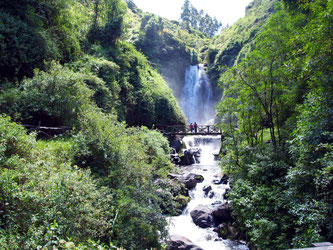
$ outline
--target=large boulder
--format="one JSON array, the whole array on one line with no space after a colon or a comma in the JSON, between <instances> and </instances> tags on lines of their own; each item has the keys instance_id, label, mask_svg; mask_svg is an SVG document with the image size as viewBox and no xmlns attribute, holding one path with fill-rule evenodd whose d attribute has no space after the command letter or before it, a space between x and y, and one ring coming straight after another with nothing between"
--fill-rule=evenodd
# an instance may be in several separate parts
<instances>
[{"instance_id":1,"label":"large boulder","mask_svg":"<svg viewBox=\"0 0 333 250\"><path fill-rule=\"evenodd\" d=\"M188 250L203 250L203 249L195 245L194 244L194 243L185 237L177 235L171 235L168 241L167 242L167 250L177 250L181 249Z\"/></svg>"},{"instance_id":2,"label":"large boulder","mask_svg":"<svg viewBox=\"0 0 333 250\"><path fill-rule=\"evenodd\" d=\"M174 150L175 148L175 152L177 153L180 152L180 151L182 147L182 143L181 139L177 138L176 138L172 140L171 139L170 145Z\"/></svg>"},{"instance_id":3,"label":"large boulder","mask_svg":"<svg viewBox=\"0 0 333 250\"><path fill-rule=\"evenodd\" d=\"M194 223L195 224L200 227L203 228L205 228L212 227L214 223L213 222L213 218L211 209L208 206L200 205L190 212L190 214Z\"/></svg>"},{"instance_id":4,"label":"large boulder","mask_svg":"<svg viewBox=\"0 0 333 250\"><path fill-rule=\"evenodd\" d=\"M239 239L241 235L237 229L233 226L229 224L223 223L219 225L213 230L218 234L218 236L224 239L238 240Z\"/></svg>"},{"instance_id":5,"label":"large boulder","mask_svg":"<svg viewBox=\"0 0 333 250\"><path fill-rule=\"evenodd\" d=\"M188 190L183 183L179 181L180 175L173 174L169 173L169 179L158 179L154 181L154 184L160 187L156 191L156 195L160 198L158 204L162 210L163 214L167 214L171 215L176 216L180 215L187 204L190 200L188 196Z\"/></svg>"},{"instance_id":6,"label":"large boulder","mask_svg":"<svg viewBox=\"0 0 333 250\"><path fill-rule=\"evenodd\" d=\"M229 178L228 176L224 174L220 179L213 180L213 182L215 185L226 184L229 182Z\"/></svg>"},{"instance_id":7,"label":"large boulder","mask_svg":"<svg viewBox=\"0 0 333 250\"><path fill-rule=\"evenodd\" d=\"M203 176L199 175L197 175L192 173L185 176L186 177L181 177L180 180L183 184L184 183L187 189L191 189L195 187L196 187L197 183L199 183L203 181Z\"/></svg>"},{"instance_id":8,"label":"large boulder","mask_svg":"<svg viewBox=\"0 0 333 250\"><path fill-rule=\"evenodd\" d=\"M182 195L179 195L173 198L174 203L174 207L173 214L175 216L181 215L183 211L187 205L190 201L190 198L186 196Z\"/></svg>"},{"instance_id":9,"label":"large boulder","mask_svg":"<svg viewBox=\"0 0 333 250\"><path fill-rule=\"evenodd\" d=\"M231 208L228 204L216 203L218 204L213 204L212 213L215 222L219 223L218 224L222 223L226 223L233 222L234 220L231 213L232 212Z\"/></svg>"},{"instance_id":10,"label":"large boulder","mask_svg":"<svg viewBox=\"0 0 333 250\"><path fill-rule=\"evenodd\" d=\"M184 154L180 157L180 165L186 166L188 165L195 164L195 161L194 156L190 150L186 150L182 153Z\"/></svg>"}]
</instances>

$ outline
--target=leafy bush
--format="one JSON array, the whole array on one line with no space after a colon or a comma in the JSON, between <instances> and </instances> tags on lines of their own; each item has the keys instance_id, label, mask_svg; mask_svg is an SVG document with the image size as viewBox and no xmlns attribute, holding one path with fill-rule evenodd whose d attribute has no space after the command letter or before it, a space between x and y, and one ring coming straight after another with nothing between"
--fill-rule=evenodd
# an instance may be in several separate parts
<instances>
[{"instance_id":1,"label":"leafy bush","mask_svg":"<svg viewBox=\"0 0 333 250\"><path fill-rule=\"evenodd\" d=\"M30 151L32 147L36 144L36 142L33 136L27 135L25 129L20 126L15 124L11 122L10 118L8 116L0 115L0 169L5 167L9 168L11 167L15 167L18 161L30 156Z\"/></svg>"},{"instance_id":2,"label":"leafy bush","mask_svg":"<svg viewBox=\"0 0 333 250\"><path fill-rule=\"evenodd\" d=\"M52 246L55 240L72 240L75 244L90 239L104 239L107 243L110 239L110 232L114 215L112 194L108 188L102 187L99 181L92 178L89 171L80 170L70 165L73 154L73 148L69 142L60 142L48 145L37 144L33 135L26 135L25 130L21 127L10 121L8 117L0 116L1 149L0 182L0 222L1 228L8 237L0 238L1 248L11 244L18 249L26 249ZM15 157L21 160L11 161Z\"/></svg>"},{"instance_id":3,"label":"leafy bush","mask_svg":"<svg viewBox=\"0 0 333 250\"><path fill-rule=\"evenodd\" d=\"M41 67L43 60L48 59L48 53L45 40L42 34L34 31L24 22L18 18L8 13L4 10L0 9L0 65L1 77L12 79L15 77L32 76L32 70L36 67Z\"/></svg>"},{"instance_id":4,"label":"leafy bush","mask_svg":"<svg viewBox=\"0 0 333 250\"><path fill-rule=\"evenodd\" d=\"M91 76L78 73L75 73L67 68L59 65L60 64L53 64L49 72L45 72L37 70L36 69L34 78L24 80L22 85L23 89L16 98L18 108L17 112L21 113L22 121L33 125L41 121L42 125L55 126L68 126L75 125L79 113L83 111L88 106L93 104L92 99L94 91L89 89L85 83L88 80L97 82L96 85L103 85L100 80L92 78Z\"/></svg>"},{"instance_id":5,"label":"leafy bush","mask_svg":"<svg viewBox=\"0 0 333 250\"><path fill-rule=\"evenodd\" d=\"M159 133L150 131L144 128L140 129L126 129L124 124L117 123L115 118L94 111L85 113L80 119L80 131L76 137L77 153L76 161L81 167L85 168L90 167L92 171L102 178L104 183L115 191L115 197L117 204L116 210L118 215L113 230L114 235L113 242L120 246L131 249L138 248L157 247L159 244L159 239L165 235L165 229L166 221L162 216L158 204L158 200L155 194L156 187L152 186L155 175L163 174L171 167L170 163L168 159L168 146L167 142Z\"/></svg>"}]
</instances>

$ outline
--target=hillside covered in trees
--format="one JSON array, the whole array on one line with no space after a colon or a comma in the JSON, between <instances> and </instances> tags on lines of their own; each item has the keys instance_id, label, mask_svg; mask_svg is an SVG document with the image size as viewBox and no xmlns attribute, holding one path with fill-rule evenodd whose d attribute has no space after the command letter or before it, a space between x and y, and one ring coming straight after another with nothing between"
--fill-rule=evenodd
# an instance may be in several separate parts
<instances>
[{"instance_id":1,"label":"hillside covered in trees","mask_svg":"<svg viewBox=\"0 0 333 250\"><path fill-rule=\"evenodd\" d=\"M305 247L315 242L326 241L333 242L333 152L332 148L333 136L333 122L332 45L333 29L332 2L323 0L315 1L286 1L275 3L275 13L270 16L254 39L253 49L244 54L244 58L223 73L220 78L220 85L224 90L223 96L218 108L224 135L222 150L222 169L232 177L232 190L228 196L233 202L234 214L240 229L246 232L246 237L251 247L259 249L285 249Z\"/></svg>"},{"instance_id":2,"label":"hillside covered in trees","mask_svg":"<svg viewBox=\"0 0 333 250\"><path fill-rule=\"evenodd\" d=\"M159 132L146 129L158 124L185 124L185 117L166 82L149 61L128 42L128 8L125 2L120 0L90 1L63 0L51 1L0 1L0 73L0 248L10 249L67 248L75 246L81 249L109 248L113 245L130 249L142 249L161 246L160 239L166 235L166 221L160 208L161 201L156 192L159 187L153 180L164 179L173 168L170 162L168 141ZM29 133L17 124L39 125L53 127L69 126L73 129L70 133L47 140L42 134Z\"/></svg>"},{"instance_id":3,"label":"hillside covered in trees","mask_svg":"<svg viewBox=\"0 0 333 250\"><path fill-rule=\"evenodd\" d=\"M9 249L109 249L119 247L127 249L161 249L167 233L165 214L172 214L177 206L171 195L173 187L166 185L168 173L176 171L169 158L169 141L154 129L157 124L186 125L186 119L176 100L181 95L186 67L200 63L204 64L215 88L214 98L219 100L217 120L224 133L220 156L222 170L230 176L232 189L229 193L237 228L242 231L249 246L254 249L282 249L302 247L318 241L333 241L333 152L332 148L333 136L332 42L333 38L332 2L327 0L308 1L288 0L254 0L247 8L245 17L215 36L215 32L221 25L214 19L195 9L188 0L184 4L180 21L172 21L142 11L130 0L65 0L43 1L38 0L10 1L0 0L0 248ZM19 124L72 128L69 132L56 136L51 139L40 133L28 131ZM159 190L164 190L167 195L161 198Z\"/></svg>"}]
</instances>

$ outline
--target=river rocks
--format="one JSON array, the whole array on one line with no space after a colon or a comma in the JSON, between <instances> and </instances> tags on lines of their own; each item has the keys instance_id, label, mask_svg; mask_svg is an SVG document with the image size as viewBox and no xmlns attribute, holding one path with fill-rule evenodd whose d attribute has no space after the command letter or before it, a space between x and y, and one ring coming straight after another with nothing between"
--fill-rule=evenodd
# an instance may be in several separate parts
<instances>
[{"instance_id":1,"label":"river rocks","mask_svg":"<svg viewBox=\"0 0 333 250\"><path fill-rule=\"evenodd\" d=\"M213 209L212 210L212 214L215 221L215 222L220 223L224 223L233 222L234 220L231 214L231 207L227 204L221 204L217 205L214 205Z\"/></svg>"},{"instance_id":2,"label":"river rocks","mask_svg":"<svg viewBox=\"0 0 333 250\"><path fill-rule=\"evenodd\" d=\"M183 151L183 155L180 158L180 165L184 166L191 165L197 163L199 163L199 159L201 150L200 148L191 148Z\"/></svg>"},{"instance_id":3,"label":"river rocks","mask_svg":"<svg viewBox=\"0 0 333 250\"><path fill-rule=\"evenodd\" d=\"M208 195L208 194L212 189L213 188L209 185L205 185L203 188L203 190L206 196Z\"/></svg>"},{"instance_id":4,"label":"river rocks","mask_svg":"<svg viewBox=\"0 0 333 250\"><path fill-rule=\"evenodd\" d=\"M186 196L180 194L173 198L174 204L174 209L173 213L174 215L178 215L182 214L182 212L190 201L190 198Z\"/></svg>"},{"instance_id":5,"label":"river rocks","mask_svg":"<svg viewBox=\"0 0 333 250\"><path fill-rule=\"evenodd\" d=\"M180 215L187 204L189 202L188 191L183 183L181 183L178 179L180 176L176 174L169 174L169 179L158 179L154 181L154 184L160 187L156 191L156 195L160 198L158 204L162 210L163 214L167 214L175 216Z\"/></svg>"},{"instance_id":6,"label":"river rocks","mask_svg":"<svg viewBox=\"0 0 333 250\"><path fill-rule=\"evenodd\" d=\"M180 158L180 165L185 166L193 164L195 164L195 160L193 155L189 150L185 150L183 153L183 154Z\"/></svg>"},{"instance_id":7,"label":"river rocks","mask_svg":"<svg viewBox=\"0 0 333 250\"><path fill-rule=\"evenodd\" d=\"M203 250L203 249L195 245L194 244L194 243L185 237L177 235L171 235L168 241L167 242L167 250L177 250L181 249L188 250Z\"/></svg>"},{"instance_id":8,"label":"river rocks","mask_svg":"<svg viewBox=\"0 0 333 250\"><path fill-rule=\"evenodd\" d=\"M210 191L208 195L208 198L212 199L215 195L215 192L214 191Z\"/></svg>"},{"instance_id":9,"label":"river rocks","mask_svg":"<svg viewBox=\"0 0 333 250\"><path fill-rule=\"evenodd\" d=\"M234 220L231 214L231 208L228 204L224 204L221 202L216 202L209 206L200 205L190 212L190 214L194 223L198 226L202 228L212 227L212 226L221 224L222 223L230 223L234 221Z\"/></svg>"},{"instance_id":10,"label":"river rocks","mask_svg":"<svg viewBox=\"0 0 333 250\"><path fill-rule=\"evenodd\" d=\"M227 184L229 180L229 177L228 176L224 174L221 178L221 179L215 180L212 182L216 185L225 184Z\"/></svg>"},{"instance_id":11,"label":"river rocks","mask_svg":"<svg viewBox=\"0 0 333 250\"><path fill-rule=\"evenodd\" d=\"M190 214L194 223L198 226L202 228L206 228L214 226L213 225L213 220L212 213L211 209L208 206L200 205L190 212Z\"/></svg>"},{"instance_id":12,"label":"river rocks","mask_svg":"<svg viewBox=\"0 0 333 250\"><path fill-rule=\"evenodd\" d=\"M223 223L214 229L214 232L218 233L218 236L224 239L238 240L240 238L240 234L238 230L233 226L229 224Z\"/></svg>"},{"instance_id":13,"label":"river rocks","mask_svg":"<svg viewBox=\"0 0 333 250\"><path fill-rule=\"evenodd\" d=\"M203 176L199 175L197 175L192 173L185 176L186 177L181 177L179 180L183 183L184 183L186 188L188 189L192 189L192 188L196 187L197 183L199 183L203 181Z\"/></svg>"}]
</instances>

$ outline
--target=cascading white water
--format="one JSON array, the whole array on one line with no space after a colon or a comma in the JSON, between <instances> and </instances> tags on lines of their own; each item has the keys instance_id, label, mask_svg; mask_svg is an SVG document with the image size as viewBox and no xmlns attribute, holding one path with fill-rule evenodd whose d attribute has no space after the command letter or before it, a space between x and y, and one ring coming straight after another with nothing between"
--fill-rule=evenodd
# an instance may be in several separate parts
<instances>
[{"instance_id":1,"label":"cascading white water","mask_svg":"<svg viewBox=\"0 0 333 250\"><path fill-rule=\"evenodd\" d=\"M223 202L223 195L228 185L219 184L214 186L213 181L218 179L221 175L221 170L215 158L213 153L215 153L219 150L221 138L218 136L188 136L183 139L187 148L194 147L200 147L201 149L200 163L194 164L190 166L186 167L186 172L202 175L204 179L203 183L198 183L194 189L190 191L190 196L191 200L183 212L182 215L169 218L169 235L178 235L186 237L196 245L205 250L236 249L242 250L249 249L244 245L238 244L230 240L223 240L217 237L219 236L213 230L213 228L200 228L193 223L190 213L193 209L199 205L210 205L213 203L218 201ZM205 195L203 189L204 185L211 185L214 196L210 198Z\"/></svg>"},{"instance_id":2,"label":"cascading white water","mask_svg":"<svg viewBox=\"0 0 333 250\"><path fill-rule=\"evenodd\" d=\"M182 98L181 103L182 109L187 117L189 122L196 122L200 124L205 124L209 120L213 118L215 113L215 105L211 104L212 98L212 90L210 82L202 64L191 66L185 71L185 80Z\"/></svg>"}]
</instances>

